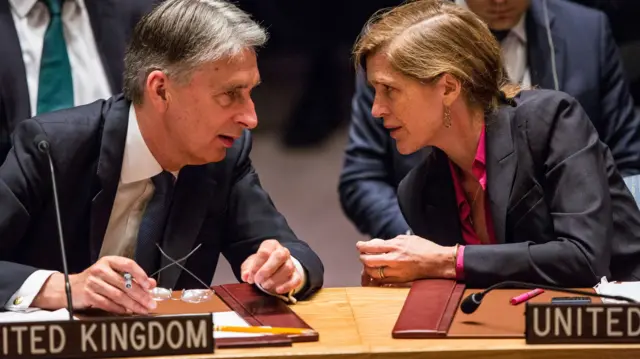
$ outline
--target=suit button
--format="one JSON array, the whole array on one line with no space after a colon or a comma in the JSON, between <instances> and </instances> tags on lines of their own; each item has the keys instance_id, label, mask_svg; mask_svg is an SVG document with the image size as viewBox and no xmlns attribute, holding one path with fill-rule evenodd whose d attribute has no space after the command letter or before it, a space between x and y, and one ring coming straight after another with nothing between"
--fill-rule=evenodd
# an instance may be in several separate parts
<instances>
[{"instance_id":1,"label":"suit button","mask_svg":"<svg viewBox=\"0 0 640 359\"><path fill-rule=\"evenodd\" d=\"M23 297L17 297L13 302L14 305L20 305L22 303L23 299Z\"/></svg>"}]
</instances>

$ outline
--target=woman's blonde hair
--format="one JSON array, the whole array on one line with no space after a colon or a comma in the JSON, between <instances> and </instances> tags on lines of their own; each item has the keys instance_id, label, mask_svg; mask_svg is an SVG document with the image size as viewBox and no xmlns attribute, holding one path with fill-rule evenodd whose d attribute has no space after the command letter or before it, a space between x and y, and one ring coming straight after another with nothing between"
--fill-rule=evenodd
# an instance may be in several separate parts
<instances>
[{"instance_id":1,"label":"woman's blonde hair","mask_svg":"<svg viewBox=\"0 0 640 359\"><path fill-rule=\"evenodd\" d=\"M405 75L427 83L437 80L443 73L449 73L461 81L464 96L470 105L478 106L489 112L497 107L501 91L509 98L515 96L520 90L517 85L509 84L503 65L500 47L485 23L469 10L449 2L434 0L407 1L398 7L377 12L366 24L354 47L353 52L356 66L364 65L367 56L383 50L393 68Z\"/></svg>"}]
</instances>

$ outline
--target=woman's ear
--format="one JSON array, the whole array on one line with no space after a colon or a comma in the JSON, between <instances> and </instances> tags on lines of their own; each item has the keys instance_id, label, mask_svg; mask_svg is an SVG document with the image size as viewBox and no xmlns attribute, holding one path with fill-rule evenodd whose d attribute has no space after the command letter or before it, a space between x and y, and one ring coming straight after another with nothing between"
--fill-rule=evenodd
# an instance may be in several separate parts
<instances>
[{"instance_id":1,"label":"woman's ear","mask_svg":"<svg viewBox=\"0 0 640 359\"><path fill-rule=\"evenodd\" d=\"M444 89L444 94L443 92L445 106L451 106L459 96L461 92L461 84L459 80L455 77L448 73L446 73L438 80Z\"/></svg>"}]
</instances>

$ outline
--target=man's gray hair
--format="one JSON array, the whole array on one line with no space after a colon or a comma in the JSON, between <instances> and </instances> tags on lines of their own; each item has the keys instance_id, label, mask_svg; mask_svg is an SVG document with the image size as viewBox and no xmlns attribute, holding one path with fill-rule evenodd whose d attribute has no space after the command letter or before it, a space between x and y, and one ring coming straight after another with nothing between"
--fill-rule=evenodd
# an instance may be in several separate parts
<instances>
[{"instance_id":1,"label":"man's gray hair","mask_svg":"<svg viewBox=\"0 0 640 359\"><path fill-rule=\"evenodd\" d=\"M160 70L179 81L188 79L194 69L203 63L216 61L225 58L232 58L248 48L254 49L263 46L267 40L267 33L246 13L231 3L221 0L166 0L139 21L135 29L125 56L124 85L124 93L126 98L138 104L142 103L147 76L154 70Z\"/></svg>"}]
</instances>

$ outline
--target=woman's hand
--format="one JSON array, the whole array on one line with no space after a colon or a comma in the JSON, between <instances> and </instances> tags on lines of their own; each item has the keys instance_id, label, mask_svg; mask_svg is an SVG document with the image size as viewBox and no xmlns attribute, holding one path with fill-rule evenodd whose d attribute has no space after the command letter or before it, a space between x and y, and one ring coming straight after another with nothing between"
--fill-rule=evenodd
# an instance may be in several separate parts
<instances>
[{"instance_id":1,"label":"woman's hand","mask_svg":"<svg viewBox=\"0 0 640 359\"><path fill-rule=\"evenodd\" d=\"M413 282L408 282L388 283L384 283L372 277L363 269L361 272L361 286L366 287L385 287L404 288L410 288Z\"/></svg>"},{"instance_id":2,"label":"woman's hand","mask_svg":"<svg viewBox=\"0 0 640 359\"><path fill-rule=\"evenodd\" d=\"M455 278L455 272L454 251L453 247L444 247L421 237L410 235L402 235L390 240L375 239L368 241L359 241L356 246L360 253L360 259L364 266L363 279L363 286L365 275L373 279L375 285L394 283L403 283L425 278Z\"/></svg>"}]
</instances>

